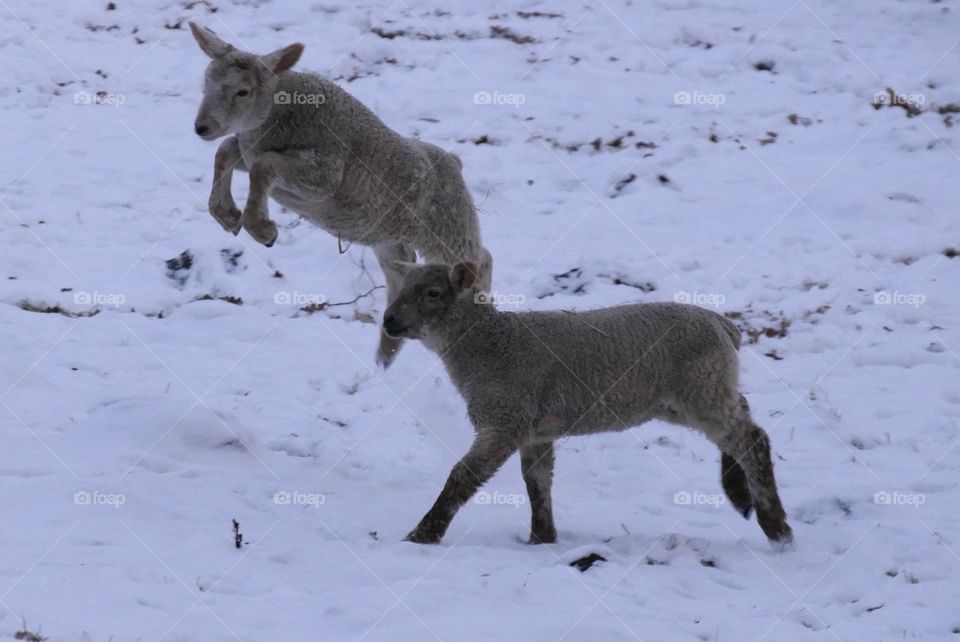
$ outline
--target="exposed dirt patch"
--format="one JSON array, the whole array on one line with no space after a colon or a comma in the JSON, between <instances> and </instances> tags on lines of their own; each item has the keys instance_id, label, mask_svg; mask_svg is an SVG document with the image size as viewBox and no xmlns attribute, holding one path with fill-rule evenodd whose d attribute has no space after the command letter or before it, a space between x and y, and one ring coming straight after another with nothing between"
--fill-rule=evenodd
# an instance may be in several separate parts
<instances>
[{"instance_id":1,"label":"exposed dirt patch","mask_svg":"<svg viewBox=\"0 0 960 642\"><path fill-rule=\"evenodd\" d=\"M26 300L22 300L16 304L21 309L29 312L49 314L59 314L71 318L76 318L91 317L100 313L100 309L96 308L86 311L76 312L65 309L58 304L51 305L39 304Z\"/></svg>"},{"instance_id":2,"label":"exposed dirt patch","mask_svg":"<svg viewBox=\"0 0 960 642\"><path fill-rule=\"evenodd\" d=\"M593 553L573 561L569 563L569 566L576 568L582 572L586 571L598 562L606 562L607 560L602 556L595 553Z\"/></svg>"},{"instance_id":3,"label":"exposed dirt patch","mask_svg":"<svg viewBox=\"0 0 960 642\"><path fill-rule=\"evenodd\" d=\"M493 38L505 39L518 44L528 44L538 42L533 36L518 34L508 27L497 25L492 25L490 28L490 37Z\"/></svg>"},{"instance_id":4,"label":"exposed dirt patch","mask_svg":"<svg viewBox=\"0 0 960 642\"><path fill-rule=\"evenodd\" d=\"M594 153L599 153L603 151L620 151L626 149L652 150L657 148L657 144L651 141L635 140L637 133L633 130L628 130L627 132L613 136L600 136L588 141L575 141L565 142L548 136L534 135L528 141L540 140L548 144L553 148L573 153L585 149ZM645 158L654 155L650 152L643 155Z\"/></svg>"}]
</instances>

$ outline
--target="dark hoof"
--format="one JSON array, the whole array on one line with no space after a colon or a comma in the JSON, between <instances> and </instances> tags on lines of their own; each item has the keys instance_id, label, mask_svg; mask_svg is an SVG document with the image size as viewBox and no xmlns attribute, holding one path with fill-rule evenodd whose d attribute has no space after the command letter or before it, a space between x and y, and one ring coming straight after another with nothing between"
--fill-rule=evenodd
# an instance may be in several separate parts
<instances>
[{"instance_id":1,"label":"dark hoof","mask_svg":"<svg viewBox=\"0 0 960 642\"><path fill-rule=\"evenodd\" d=\"M745 507L734 507L745 519L749 519L752 511L752 505L749 505Z\"/></svg>"},{"instance_id":2,"label":"dark hoof","mask_svg":"<svg viewBox=\"0 0 960 642\"><path fill-rule=\"evenodd\" d=\"M420 544L437 544L441 541L441 536L428 533L422 533L417 530L414 530L405 537L405 541Z\"/></svg>"},{"instance_id":3,"label":"dark hoof","mask_svg":"<svg viewBox=\"0 0 960 642\"><path fill-rule=\"evenodd\" d=\"M276 242L278 238L279 234L279 230L274 225L274 234L272 238L267 242L262 242L263 245L268 248L272 247ZM259 240L260 239L254 239Z\"/></svg>"},{"instance_id":4,"label":"dark hoof","mask_svg":"<svg viewBox=\"0 0 960 642\"><path fill-rule=\"evenodd\" d=\"M533 533L532 532L526 544L532 545L547 544L555 543L557 539L557 535L554 531L553 533L547 533L537 534Z\"/></svg>"},{"instance_id":5,"label":"dark hoof","mask_svg":"<svg viewBox=\"0 0 960 642\"><path fill-rule=\"evenodd\" d=\"M786 526L786 531L781 535L774 537L768 538L770 544L773 549L778 552L783 552L795 549L794 548L794 540L792 532L788 526Z\"/></svg>"}]
</instances>

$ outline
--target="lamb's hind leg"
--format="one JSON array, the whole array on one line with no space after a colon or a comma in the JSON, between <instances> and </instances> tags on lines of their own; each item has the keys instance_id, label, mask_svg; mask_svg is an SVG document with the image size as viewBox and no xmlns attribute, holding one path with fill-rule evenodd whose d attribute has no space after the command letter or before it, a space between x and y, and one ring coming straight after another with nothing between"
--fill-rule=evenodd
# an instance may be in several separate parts
<instances>
[{"instance_id":1,"label":"lamb's hind leg","mask_svg":"<svg viewBox=\"0 0 960 642\"><path fill-rule=\"evenodd\" d=\"M385 276L387 293L386 300L388 305L393 301L399 292L404 278L398 271L390 268L389 263L393 261L415 262L416 258L416 252L404 244L379 245L374 247L374 252ZM403 343L403 339L389 337L381 331L380 341L376 360L385 368L389 367Z\"/></svg>"},{"instance_id":2,"label":"lamb's hind leg","mask_svg":"<svg viewBox=\"0 0 960 642\"><path fill-rule=\"evenodd\" d=\"M753 506L746 473L743 468L734 457L722 451L721 456L721 483L727 497L736 510L748 519Z\"/></svg>"},{"instance_id":3,"label":"lamb's hind leg","mask_svg":"<svg viewBox=\"0 0 960 642\"><path fill-rule=\"evenodd\" d=\"M554 543L557 536L553 518L551 492L554 463L554 448L552 442L539 442L522 446L520 450L522 472L531 505L531 530L529 544Z\"/></svg>"},{"instance_id":4,"label":"lamb's hind leg","mask_svg":"<svg viewBox=\"0 0 960 642\"><path fill-rule=\"evenodd\" d=\"M739 402L729 416L720 421L722 428L715 433L708 432L725 455L733 459L732 474L735 481L738 474L737 467L741 469L745 478L752 504L756 511L758 523L775 548L783 548L792 542L792 531L786 520L786 516L777 489L770 452L770 443L766 432L752 421L747 402L741 395ZM734 495L742 497L742 486L732 482L735 486ZM739 505L731 498L739 509Z\"/></svg>"}]
</instances>

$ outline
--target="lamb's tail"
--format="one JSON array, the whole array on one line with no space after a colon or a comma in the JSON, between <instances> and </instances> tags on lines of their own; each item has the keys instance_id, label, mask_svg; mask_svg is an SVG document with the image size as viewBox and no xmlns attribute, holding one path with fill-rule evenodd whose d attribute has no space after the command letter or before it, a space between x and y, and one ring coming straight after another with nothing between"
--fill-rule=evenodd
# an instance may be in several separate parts
<instances>
[{"instance_id":1,"label":"lamb's tail","mask_svg":"<svg viewBox=\"0 0 960 642\"><path fill-rule=\"evenodd\" d=\"M723 316L719 316L722 328L732 341L735 349L739 351L742 336L740 328L729 319Z\"/></svg>"}]
</instances>

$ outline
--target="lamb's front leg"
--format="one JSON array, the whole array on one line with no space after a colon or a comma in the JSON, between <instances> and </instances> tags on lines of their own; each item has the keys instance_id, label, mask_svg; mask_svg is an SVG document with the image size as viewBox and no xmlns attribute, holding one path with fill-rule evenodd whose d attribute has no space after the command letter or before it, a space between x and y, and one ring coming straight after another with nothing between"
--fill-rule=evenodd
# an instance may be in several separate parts
<instances>
[{"instance_id":1,"label":"lamb's front leg","mask_svg":"<svg viewBox=\"0 0 960 642\"><path fill-rule=\"evenodd\" d=\"M232 197L232 177L234 169L246 170L239 147L237 138L232 136L226 139L220 146L215 155L213 182L208 203L208 210L214 218L225 230L234 234L238 234L241 228L241 213Z\"/></svg>"},{"instance_id":2,"label":"lamb's front leg","mask_svg":"<svg viewBox=\"0 0 960 642\"><path fill-rule=\"evenodd\" d=\"M551 543L556 542L557 534L553 519L551 491L554 465L554 447L552 442L540 442L521 446L521 468L531 505L531 523L530 544Z\"/></svg>"},{"instance_id":3,"label":"lamb's front leg","mask_svg":"<svg viewBox=\"0 0 960 642\"><path fill-rule=\"evenodd\" d=\"M269 248L274 244L278 235L276 224L269 218L268 201L269 194L278 173L279 159L272 158L279 154L270 153L256 160L250 169L250 185L247 203L242 216L242 227L258 242Z\"/></svg>"},{"instance_id":4,"label":"lamb's front leg","mask_svg":"<svg viewBox=\"0 0 960 642\"><path fill-rule=\"evenodd\" d=\"M280 185L285 190L295 193L306 201L322 199L333 195L342 175L343 168L341 163L320 159L318 154L312 151L294 152L269 152L259 155L250 168L250 188L247 202L242 217L242 226L255 240L268 247L273 246L278 234L276 224L269 218L268 199L274 186Z\"/></svg>"},{"instance_id":5,"label":"lamb's front leg","mask_svg":"<svg viewBox=\"0 0 960 642\"><path fill-rule=\"evenodd\" d=\"M440 495L432 507L420 521L416 528L405 537L408 541L424 544L434 544L440 541L457 511L488 480L495 474L517 448L515 444L496 433L481 433L477 436L470 450L453 468Z\"/></svg>"}]
</instances>

